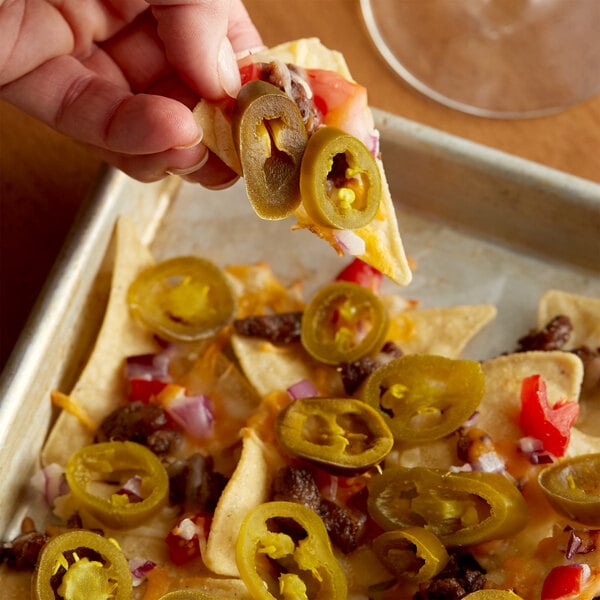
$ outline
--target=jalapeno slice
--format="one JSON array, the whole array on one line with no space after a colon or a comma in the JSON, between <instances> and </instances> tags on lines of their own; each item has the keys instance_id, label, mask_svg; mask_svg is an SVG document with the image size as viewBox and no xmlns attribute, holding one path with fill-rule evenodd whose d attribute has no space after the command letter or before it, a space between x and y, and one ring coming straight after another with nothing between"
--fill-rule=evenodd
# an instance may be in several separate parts
<instances>
[{"instance_id":1,"label":"jalapeno slice","mask_svg":"<svg viewBox=\"0 0 600 600\"><path fill-rule=\"evenodd\" d=\"M360 400L349 398L300 398L291 403L280 413L277 423L277 436L282 447L291 455L303 458L328 470L345 474L352 474L362 472L381 462L393 447L393 437L380 414Z\"/></svg>"},{"instance_id":2,"label":"jalapeno slice","mask_svg":"<svg viewBox=\"0 0 600 600\"><path fill-rule=\"evenodd\" d=\"M65 600L104 600L108 598L115 600L130 600L132 591L132 579L127 560L118 546L110 540L97 533L85 530L71 530L51 538L42 548L34 574L32 585L32 592L34 600L54 600L59 597Z\"/></svg>"},{"instance_id":3,"label":"jalapeno slice","mask_svg":"<svg viewBox=\"0 0 600 600\"><path fill-rule=\"evenodd\" d=\"M566 459L543 469L538 476L538 482L546 497L554 509L560 514L589 527L600 527L600 453L593 453Z\"/></svg>"},{"instance_id":4,"label":"jalapeno slice","mask_svg":"<svg viewBox=\"0 0 600 600\"><path fill-rule=\"evenodd\" d=\"M379 350L385 339L388 329L389 320L387 312L380 298L374 293L360 285L344 281L338 281L320 288L307 305L303 315L301 327L301 342L308 353L318 360L327 364L339 364L345 362L352 362L371 353Z\"/></svg>"},{"instance_id":5,"label":"jalapeno slice","mask_svg":"<svg viewBox=\"0 0 600 600\"><path fill-rule=\"evenodd\" d=\"M356 138L334 127L325 126L319 129L310 137L302 160L300 182L303 205L310 216L318 223L324 226L340 229L355 229L368 225L374 218L378 210L381 196L381 176L376 160L363 143Z\"/></svg>"},{"instance_id":6,"label":"jalapeno slice","mask_svg":"<svg viewBox=\"0 0 600 600\"><path fill-rule=\"evenodd\" d=\"M167 502L169 481L167 473L159 458L147 448L134 442L121 442L114 441L89 445L74 453L66 464L66 478L73 496L79 505L89 513L107 526L120 529L138 526L158 511ZM135 487L140 491L134 498L123 492L125 484L135 478Z\"/></svg>"},{"instance_id":7,"label":"jalapeno slice","mask_svg":"<svg viewBox=\"0 0 600 600\"><path fill-rule=\"evenodd\" d=\"M442 571L449 559L448 553L439 539L430 531L421 527L409 527L404 529L386 532L375 538L373 542L373 549L375 553L387 569L399 579L408 580L417 583L429 580Z\"/></svg>"},{"instance_id":8,"label":"jalapeno slice","mask_svg":"<svg viewBox=\"0 0 600 600\"><path fill-rule=\"evenodd\" d=\"M518 532L526 525L528 517L526 501L515 486L502 474L483 472L461 472L455 473L420 467L409 468L397 467L388 469L371 479L368 485L368 510L373 519L386 530L392 530L415 526L421 526L431 531L447 546L469 545L502 538Z\"/></svg>"},{"instance_id":9,"label":"jalapeno slice","mask_svg":"<svg viewBox=\"0 0 600 600\"><path fill-rule=\"evenodd\" d=\"M236 559L240 574L252 598L259 600L283 600L291 598L298 600L345 600L347 596L347 586L345 574L333 553L323 521L311 509L293 502L275 501L262 504L251 510L242 524L236 546Z\"/></svg>"},{"instance_id":10,"label":"jalapeno slice","mask_svg":"<svg viewBox=\"0 0 600 600\"><path fill-rule=\"evenodd\" d=\"M359 393L361 398L375 408L381 411L396 440L410 442L420 442L442 438L456 430L472 415L481 401L484 391L484 375L478 361L460 360L430 355L405 355L381 366L367 377Z\"/></svg>"},{"instance_id":11,"label":"jalapeno slice","mask_svg":"<svg viewBox=\"0 0 600 600\"><path fill-rule=\"evenodd\" d=\"M234 140L242 168L248 198L256 214L262 218L273 220L287 218L300 203L300 168L308 137L302 117L297 105L289 96L272 84L259 80L255 80L245 84L241 89L236 100L232 121Z\"/></svg>"},{"instance_id":12,"label":"jalapeno slice","mask_svg":"<svg viewBox=\"0 0 600 600\"><path fill-rule=\"evenodd\" d=\"M127 302L132 313L151 330L160 336L173 341L192 341L210 336L233 319L235 308L235 299L225 274L221 269L210 261L199 257L187 256L173 258L159 263L143 271L134 281L128 291Z\"/></svg>"}]
</instances>

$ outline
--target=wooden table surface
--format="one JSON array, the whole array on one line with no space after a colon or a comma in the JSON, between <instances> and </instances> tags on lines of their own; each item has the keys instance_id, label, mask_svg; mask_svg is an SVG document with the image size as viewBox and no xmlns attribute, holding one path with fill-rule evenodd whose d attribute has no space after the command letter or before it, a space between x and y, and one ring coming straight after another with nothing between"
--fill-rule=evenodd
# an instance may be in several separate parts
<instances>
[{"instance_id":1,"label":"wooden table surface","mask_svg":"<svg viewBox=\"0 0 600 600\"><path fill-rule=\"evenodd\" d=\"M424 97L404 83L387 67L374 48L363 25L358 0L246 0L246 5L268 46L300 37L319 37L324 44L343 52L355 79L367 86L371 105L437 128L600 183L600 95L556 115L537 119L519 120L492 120L466 115L440 105ZM63 243L78 208L94 179L100 163L87 149L42 125L8 104L0 102L0 366L2 366L20 332L44 281Z\"/></svg>"}]
</instances>

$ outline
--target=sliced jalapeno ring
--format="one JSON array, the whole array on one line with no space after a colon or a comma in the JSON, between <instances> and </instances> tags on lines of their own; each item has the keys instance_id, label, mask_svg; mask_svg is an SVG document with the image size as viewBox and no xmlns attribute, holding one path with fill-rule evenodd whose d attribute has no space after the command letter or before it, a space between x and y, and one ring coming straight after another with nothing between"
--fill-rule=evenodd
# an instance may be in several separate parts
<instances>
[{"instance_id":1,"label":"sliced jalapeno ring","mask_svg":"<svg viewBox=\"0 0 600 600\"><path fill-rule=\"evenodd\" d=\"M240 574L252 598L259 600L281 600L292 598L311 600L345 600L347 596L347 584L345 574L333 553L326 528L319 516L309 508L294 502L275 501L261 504L249 512L242 524L236 545L236 559ZM289 534L277 524L294 521L294 534ZM301 531L298 537L298 527Z\"/></svg>"},{"instance_id":2,"label":"sliced jalapeno ring","mask_svg":"<svg viewBox=\"0 0 600 600\"><path fill-rule=\"evenodd\" d=\"M132 579L127 560L118 546L110 540L97 533L86 530L71 530L51 538L42 548L34 574L32 586L33 597L37 600L54 600L58 597L68 600L78 600L82 598L110 598L116 600L130 600L132 592Z\"/></svg>"},{"instance_id":3,"label":"sliced jalapeno ring","mask_svg":"<svg viewBox=\"0 0 600 600\"><path fill-rule=\"evenodd\" d=\"M339 364L345 362L352 362L362 357L379 350L387 335L389 320L387 312L380 298L368 289L354 283L343 281L337 281L319 289L309 302L304 311L301 327L301 342L308 353L318 360L327 364Z\"/></svg>"},{"instance_id":4,"label":"sliced jalapeno ring","mask_svg":"<svg viewBox=\"0 0 600 600\"><path fill-rule=\"evenodd\" d=\"M381 196L381 175L376 160L363 143L356 138L334 127L325 126L319 129L310 137L302 161L300 183L303 205L310 216L319 224L339 229L355 229L368 225L374 218L378 210Z\"/></svg>"},{"instance_id":5,"label":"sliced jalapeno ring","mask_svg":"<svg viewBox=\"0 0 600 600\"><path fill-rule=\"evenodd\" d=\"M82 448L71 456L66 465L66 478L73 496L79 506L107 526L120 529L138 526L160 510L167 500L169 482L167 473L159 458L147 448L134 442L121 442L114 441L94 444ZM121 493L124 484L134 477L138 480L140 491L140 497L131 502L128 494Z\"/></svg>"},{"instance_id":6,"label":"sliced jalapeno ring","mask_svg":"<svg viewBox=\"0 0 600 600\"><path fill-rule=\"evenodd\" d=\"M545 468L539 473L538 480L539 484L549 502L558 513L583 525L590 527L600 527L600 453L594 453L566 459Z\"/></svg>"},{"instance_id":7,"label":"sliced jalapeno ring","mask_svg":"<svg viewBox=\"0 0 600 600\"><path fill-rule=\"evenodd\" d=\"M478 361L460 360L430 355L405 355L381 366L369 375L361 387L360 397L373 407L381 411L396 440L410 442L422 442L441 438L458 429L475 411L484 394L484 375Z\"/></svg>"},{"instance_id":8,"label":"sliced jalapeno ring","mask_svg":"<svg viewBox=\"0 0 600 600\"><path fill-rule=\"evenodd\" d=\"M386 532L373 539L373 549L375 553L387 569L399 579L405 579L416 583L429 580L443 570L449 560L449 556L443 544L431 531L421 527L409 527L404 529Z\"/></svg>"},{"instance_id":9,"label":"sliced jalapeno ring","mask_svg":"<svg viewBox=\"0 0 600 600\"><path fill-rule=\"evenodd\" d=\"M226 276L222 270L210 261L198 257L188 256L173 258L159 263L143 271L134 281L128 291L127 301L133 314L152 331L169 340L178 341L192 341L210 336L233 319L235 308L235 299Z\"/></svg>"},{"instance_id":10,"label":"sliced jalapeno ring","mask_svg":"<svg viewBox=\"0 0 600 600\"><path fill-rule=\"evenodd\" d=\"M232 121L232 126L235 145L239 156L248 198L256 214L262 218L274 220L288 217L300 205L300 168L308 137L302 117L297 105L289 96L272 84L259 80L254 80L245 84L240 91L236 101Z\"/></svg>"},{"instance_id":11,"label":"sliced jalapeno ring","mask_svg":"<svg viewBox=\"0 0 600 600\"><path fill-rule=\"evenodd\" d=\"M528 518L527 504L518 489L504 475L487 472L463 472L455 473L420 467L409 468L393 467L371 479L368 485L368 510L373 519L386 530L392 530L419 525L433 532L447 546L470 545L505 537L520 531L526 525Z\"/></svg>"},{"instance_id":12,"label":"sliced jalapeno ring","mask_svg":"<svg viewBox=\"0 0 600 600\"><path fill-rule=\"evenodd\" d=\"M393 438L381 415L362 401L350 398L300 398L291 403L280 413L277 423L277 436L282 447L291 455L303 458L328 470L345 474L360 473L381 462L393 447Z\"/></svg>"}]
</instances>

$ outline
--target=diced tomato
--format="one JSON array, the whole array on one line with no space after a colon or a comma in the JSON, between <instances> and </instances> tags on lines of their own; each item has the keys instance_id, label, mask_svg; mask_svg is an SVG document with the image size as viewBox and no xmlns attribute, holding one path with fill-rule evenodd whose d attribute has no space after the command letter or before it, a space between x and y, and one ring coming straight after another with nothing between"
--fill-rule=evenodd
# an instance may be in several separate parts
<instances>
[{"instance_id":1,"label":"diced tomato","mask_svg":"<svg viewBox=\"0 0 600 600\"><path fill-rule=\"evenodd\" d=\"M261 75L261 70L260 63L251 62L240 67L239 71L242 85L250 81L260 79Z\"/></svg>"},{"instance_id":2,"label":"diced tomato","mask_svg":"<svg viewBox=\"0 0 600 600\"><path fill-rule=\"evenodd\" d=\"M570 441L570 431L579 414L579 403L562 399L552 407L548 404L546 384L539 374L523 379L521 391L521 401L520 426L526 435L536 438L542 441L544 449L559 457L564 455Z\"/></svg>"},{"instance_id":3,"label":"diced tomato","mask_svg":"<svg viewBox=\"0 0 600 600\"><path fill-rule=\"evenodd\" d=\"M371 149L374 126L372 115L368 107L367 91L365 87L357 83L346 79L335 71L315 69L306 70L308 83L313 93L313 100L326 125L336 127L356 137Z\"/></svg>"},{"instance_id":4,"label":"diced tomato","mask_svg":"<svg viewBox=\"0 0 600 600\"><path fill-rule=\"evenodd\" d=\"M380 291L383 276L381 272L367 263L358 258L356 258L336 276L335 281L347 281L358 284L376 293Z\"/></svg>"},{"instance_id":5,"label":"diced tomato","mask_svg":"<svg viewBox=\"0 0 600 600\"><path fill-rule=\"evenodd\" d=\"M178 523L168 534L165 540L171 561L176 565L182 565L196 558L201 556L201 550L202 546L205 542L210 524L209 519L204 515L195 515L183 518Z\"/></svg>"},{"instance_id":6,"label":"diced tomato","mask_svg":"<svg viewBox=\"0 0 600 600\"><path fill-rule=\"evenodd\" d=\"M582 582L584 570L582 565L565 565L555 567L551 570L544 581L541 594L541 600L557 600L566 597L577 597L576 594L579 594Z\"/></svg>"},{"instance_id":7,"label":"diced tomato","mask_svg":"<svg viewBox=\"0 0 600 600\"><path fill-rule=\"evenodd\" d=\"M315 104L323 115L330 115L329 120L333 120L335 114L342 111L345 108L355 105L362 108L367 106L366 91L365 87L355 82L347 80L339 74L333 71L318 69L310 69L306 71L308 83L313 92L313 97Z\"/></svg>"},{"instance_id":8,"label":"diced tomato","mask_svg":"<svg viewBox=\"0 0 600 600\"><path fill-rule=\"evenodd\" d=\"M156 397L168 384L165 382L155 380L139 379L131 379L129 382L129 401L140 401L144 403L149 403L153 397Z\"/></svg>"}]
</instances>

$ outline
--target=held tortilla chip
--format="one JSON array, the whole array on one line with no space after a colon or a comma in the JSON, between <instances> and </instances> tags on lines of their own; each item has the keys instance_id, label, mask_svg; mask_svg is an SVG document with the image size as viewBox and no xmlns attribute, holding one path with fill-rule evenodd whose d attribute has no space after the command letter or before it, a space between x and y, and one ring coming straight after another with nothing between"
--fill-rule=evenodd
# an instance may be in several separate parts
<instances>
[{"instance_id":1,"label":"held tortilla chip","mask_svg":"<svg viewBox=\"0 0 600 600\"><path fill-rule=\"evenodd\" d=\"M373 266L400 285L406 285L411 281L412 275L399 233L395 210L381 160L376 157L382 181L380 203L377 215L368 225L353 230L353 235L358 236L364 245L364 252L359 252L357 256ZM342 54L324 47L317 38L311 38L289 42L253 56L253 60L267 62L274 59L306 69L317 69L333 71L348 80L353 81ZM194 109L195 118L204 131L203 143L208 147L236 172L242 174L233 139L229 117L225 113L223 105L210 103L204 100ZM316 223L310 218L302 203L294 212L298 222L295 228L305 228L325 240L340 254L344 252L342 243L338 237L339 231ZM362 123L371 123L370 129L376 135L370 110L366 102L357 119Z\"/></svg>"}]
</instances>

